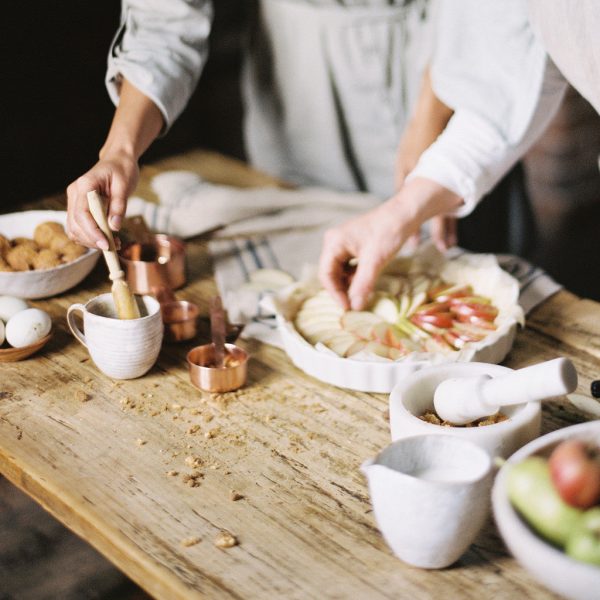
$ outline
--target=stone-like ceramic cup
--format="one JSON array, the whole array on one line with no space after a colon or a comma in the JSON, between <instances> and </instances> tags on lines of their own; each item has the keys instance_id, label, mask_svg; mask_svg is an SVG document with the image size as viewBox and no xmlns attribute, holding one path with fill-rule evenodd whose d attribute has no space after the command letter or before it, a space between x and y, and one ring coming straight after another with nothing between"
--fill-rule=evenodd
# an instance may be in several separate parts
<instances>
[{"instance_id":1,"label":"stone-like ceramic cup","mask_svg":"<svg viewBox=\"0 0 600 600\"><path fill-rule=\"evenodd\" d=\"M430 569L444 568L455 562L473 541L482 527L489 512L493 470L489 453L472 443L450 435L421 435L394 442L373 459L365 462L361 468L368 480L370 495L377 524L384 538L396 556L414 566Z\"/></svg>"},{"instance_id":2,"label":"stone-like ceramic cup","mask_svg":"<svg viewBox=\"0 0 600 600\"><path fill-rule=\"evenodd\" d=\"M67 322L75 338L87 348L96 366L109 377L116 379L132 379L144 375L154 364L159 354L163 337L163 326L159 303L149 295L140 298L142 318L123 320L116 318L116 314L112 294L106 293L89 300L86 304L74 304L69 307L67 314ZM75 321L76 311L82 312L84 333L80 331Z\"/></svg>"}]
</instances>

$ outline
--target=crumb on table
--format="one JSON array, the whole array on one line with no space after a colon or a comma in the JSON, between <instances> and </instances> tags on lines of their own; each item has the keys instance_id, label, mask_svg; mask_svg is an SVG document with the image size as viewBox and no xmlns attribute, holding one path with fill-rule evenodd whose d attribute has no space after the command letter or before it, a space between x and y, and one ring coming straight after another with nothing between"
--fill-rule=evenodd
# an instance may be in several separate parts
<instances>
[{"instance_id":1,"label":"crumb on table","mask_svg":"<svg viewBox=\"0 0 600 600\"><path fill-rule=\"evenodd\" d=\"M215 546L222 549L225 549L233 547L239 544L238 540L234 535L227 531L224 530L219 532L215 538L214 543Z\"/></svg>"}]
</instances>

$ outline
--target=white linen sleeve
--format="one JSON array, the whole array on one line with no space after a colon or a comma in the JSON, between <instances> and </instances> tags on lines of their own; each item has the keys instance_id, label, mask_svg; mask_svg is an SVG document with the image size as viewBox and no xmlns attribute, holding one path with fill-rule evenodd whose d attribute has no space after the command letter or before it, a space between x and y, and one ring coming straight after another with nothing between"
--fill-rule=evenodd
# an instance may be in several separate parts
<instances>
[{"instance_id":1,"label":"white linen sleeve","mask_svg":"<svg viewBox=\"0 0 600 600\"><path fill-rule=\"evenodd\" d=\"M522 0L440 0L437 44L431 67L432 86L437 96L455 112L443 133L422 155L415 168L407 178L424 177L437 182L461 197L464 203L454 214L459 217L469 215L482 197L498 182L541 135L560 106L567 84L546 53L529 25L526 2Z\"/></svg>"},{"instance_id":2,"label":"white linen sleeve","mask_svg":"<svg viewBox=\"0 0 600 600\"><path fill-rule=\"evenodd\" d=\"M212 3L208 0L122 0L121 25L114 39L109 53L106 85L112 101L118 105L121 80L125 78L152 100L162 113L165 123L164 134L183 110L195 88L206 59L208 48L208 39L212 17Z\"/></svg>"}]
</instances>

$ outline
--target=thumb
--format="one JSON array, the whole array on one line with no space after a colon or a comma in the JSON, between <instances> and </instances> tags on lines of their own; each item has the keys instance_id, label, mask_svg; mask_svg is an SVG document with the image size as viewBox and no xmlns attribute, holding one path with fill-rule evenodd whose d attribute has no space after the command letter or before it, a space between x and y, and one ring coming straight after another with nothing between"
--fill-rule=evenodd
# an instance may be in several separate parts
<instances>
[{"instance_id":1,"label":"thumb","mask_svg":"<svg viewBox=\"0 0 600 600\"><path fill-rule=\"evenodd\" d=\"M352 280L348 293L352 310L362 310L366 305L384 261L380 253L375 250L370 251L365 251L359 258L357 268Z\"/></svg>"}]
</instances>

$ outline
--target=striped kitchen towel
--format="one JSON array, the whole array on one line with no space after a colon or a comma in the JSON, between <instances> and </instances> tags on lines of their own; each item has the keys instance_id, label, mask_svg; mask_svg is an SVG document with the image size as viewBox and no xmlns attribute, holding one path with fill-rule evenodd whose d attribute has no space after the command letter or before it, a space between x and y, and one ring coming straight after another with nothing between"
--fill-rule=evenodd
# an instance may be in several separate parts
<instances>
[{"instance_id":1,"label":"striped kitchen towel","mask_svg":"<svg viewBox=\"0 0 600 600\"><path fill-rule=\"evenodd\" d=\"M301 278L307 268L318 263L324 229L376 206L379 200L372 195L359 193L344 194L320 188L305 188L290 190L275 188L236 188L205 183L195 174L187 172L168 172L154 178L152 185L160 200L158 205L136 198L130 198L127 216L142 215L154 230L186 238L211 231L215 232L208 246L214 262L216 281L231 321L247 323L243 337L251 337L281 347L273 316L260 307L263 294L247 285L254 270L268 268L285 271L296 279ZM562 288L542 270L515 256L497 255L499 265L520 281L520 304L526 313ZM455 247L447 255L451 260L466 251Z\"/></svg>"}]
</instances>

